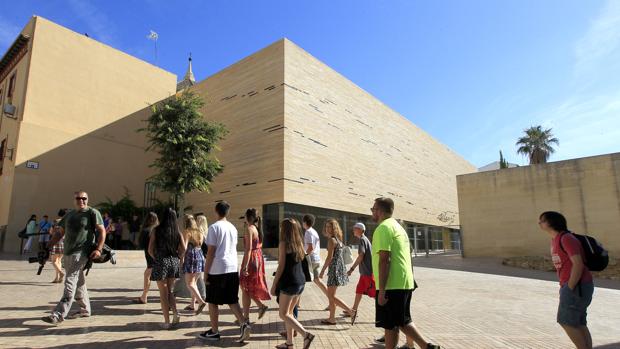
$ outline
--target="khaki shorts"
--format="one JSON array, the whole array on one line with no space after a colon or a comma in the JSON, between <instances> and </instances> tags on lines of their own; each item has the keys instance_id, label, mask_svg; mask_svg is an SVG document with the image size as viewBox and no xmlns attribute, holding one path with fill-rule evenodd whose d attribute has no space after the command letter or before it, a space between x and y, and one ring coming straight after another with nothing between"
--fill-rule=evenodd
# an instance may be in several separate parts
<instances>
[{"instance_id":1,"label":"khaki shorts","mask_svg":"<svg viewBox=\"0 0 620 349\"><path fill-rule=\"evenodd\" d=\"M313 276L313 280L315 279L319 279L320 271L320 263L315 263L313 262L311 267L312 269Z\"/></svg>"}]
</instances>

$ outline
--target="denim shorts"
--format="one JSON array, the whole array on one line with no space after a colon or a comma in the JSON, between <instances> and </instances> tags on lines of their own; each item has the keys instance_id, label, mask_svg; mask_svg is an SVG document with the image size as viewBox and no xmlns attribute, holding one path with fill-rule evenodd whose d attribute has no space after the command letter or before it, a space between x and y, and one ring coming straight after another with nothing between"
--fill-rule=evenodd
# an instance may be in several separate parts
<instances>
[{"instance_id":1,"label":"denim shorts","mask_svg":"<svg viewBox=\"0 0 620 349\"><path fill-rule=\"evenodd\" d=\"M303 285L295 286L297 285L288 286L280 290L281 293L291 296L299 295L303 292L304 288L305 285L301 284Z\"/></svg>"},{"instance_id":2,"label":"denim shorts","mask_svg":"<svg viewBox=\"0 0 620 349\"><path fill-rule=\"evenodd\" d=\"M557 316L557 322L562 325L566 325L574 327L587 326L587 309L592 300L594 286L592 282L588 283L579 283L572 291L566 284L560 288L560 298Z\"/></svg>"}]
</instances>

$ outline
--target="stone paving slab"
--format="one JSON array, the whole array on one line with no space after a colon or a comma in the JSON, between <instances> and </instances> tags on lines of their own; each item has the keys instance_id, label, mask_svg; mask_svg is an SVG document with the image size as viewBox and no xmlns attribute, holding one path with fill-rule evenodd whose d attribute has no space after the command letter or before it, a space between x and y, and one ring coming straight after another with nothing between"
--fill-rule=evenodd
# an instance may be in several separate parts
<instances>
[{"instance_id":1,"label":"stone paving slab","mask_svg":"<svg viewBox=\"0 0 620 349\"><path fill-rule=\"evenodd\" d=\"M221 311L221 332L224 337L219 343L205 343L196 336L209 327L208 315L183 316L179 328L169 331L160 330L158 324L163 321L154 282L148 305L131 304L131 299L140 295L144 263L137 252L121 253L119 265L96 266L91 272L88 281L94 316L90 318L67 320L57 327L41 322L40 318L52 309L62 294L62 285L48 283L53 277L52 267L47 265L41 276L35 275L36 265L0 256L0 341L0 348L170 348L219 347L270 348L282 342L277 333L284 328L277 314L275 301L268 302L270 309L262 320L253 323L252 339L244 345L233 343L239 328L233 325L233 316L227 308ZM415 275L420 287L414 294L412 311L415 323L427 338L447 348L571 348L571 344L555 321L559 286L552 276L534 279L502 275L508 269L485 264L485 273L449 269L450 261L442 256L416 261ZM316 286L308 284L302 298L301 321L308 329L317 335L313 348L383 348L373 341L382 332L374 327L374 302L368 297L363 298L356 325L351 327L346 319L340 319L337 326L324 326L318 323L328 315L323 310L328 302ZM590 310L590 325L596 348L620 348L620 284L610 288L597 288ZM354 274L349 285L339 289L338 294L348 305L353 303L355 286L358 276ZM268 283L277 265L271 260L267 265ZM302 340L298 336L295 341L295 348L302 348ZM181 307L185 307L186 299L180 299ZM254 307L251 318L257 319Z\"/></svg>"}]
</instances>

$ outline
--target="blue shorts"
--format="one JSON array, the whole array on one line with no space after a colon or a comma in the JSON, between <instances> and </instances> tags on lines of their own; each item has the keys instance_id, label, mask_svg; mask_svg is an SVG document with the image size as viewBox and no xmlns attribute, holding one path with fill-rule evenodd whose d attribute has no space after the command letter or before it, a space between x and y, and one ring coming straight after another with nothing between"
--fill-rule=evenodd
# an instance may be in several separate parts
<instances>
[{"instance_id":1,"label":"blue shorts","mask_svg":"<svg viewBox=\"0 0 620 349\"><path fill-rule=\"evenodd\" d=\"M562 325L576 327L587 326L587 309L592 300L594 285L591 283L579 283L573 291L566 285L562 286L560 290L560 298L557 316L557 322Z\"/></svg>"}]
</instances>

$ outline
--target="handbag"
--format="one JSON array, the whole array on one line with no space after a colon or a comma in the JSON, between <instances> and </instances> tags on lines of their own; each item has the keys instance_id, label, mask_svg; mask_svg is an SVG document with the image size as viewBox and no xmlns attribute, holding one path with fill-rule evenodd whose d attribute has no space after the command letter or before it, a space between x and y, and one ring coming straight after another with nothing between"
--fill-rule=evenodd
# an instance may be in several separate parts
<instances>
[{"instance_id":1,"label":"handbag","mask_svg":"<svg viewBox=\"0 0 620 349\"><path fill-rule=\"evenodd\" d=\"M302 268L305 278L306 282L312 282L312 274L310 271L310 266L311 264L310 257L307 253L304 258L303 258L301 262L302 264Z\"/></svg>"}]
</instances>

